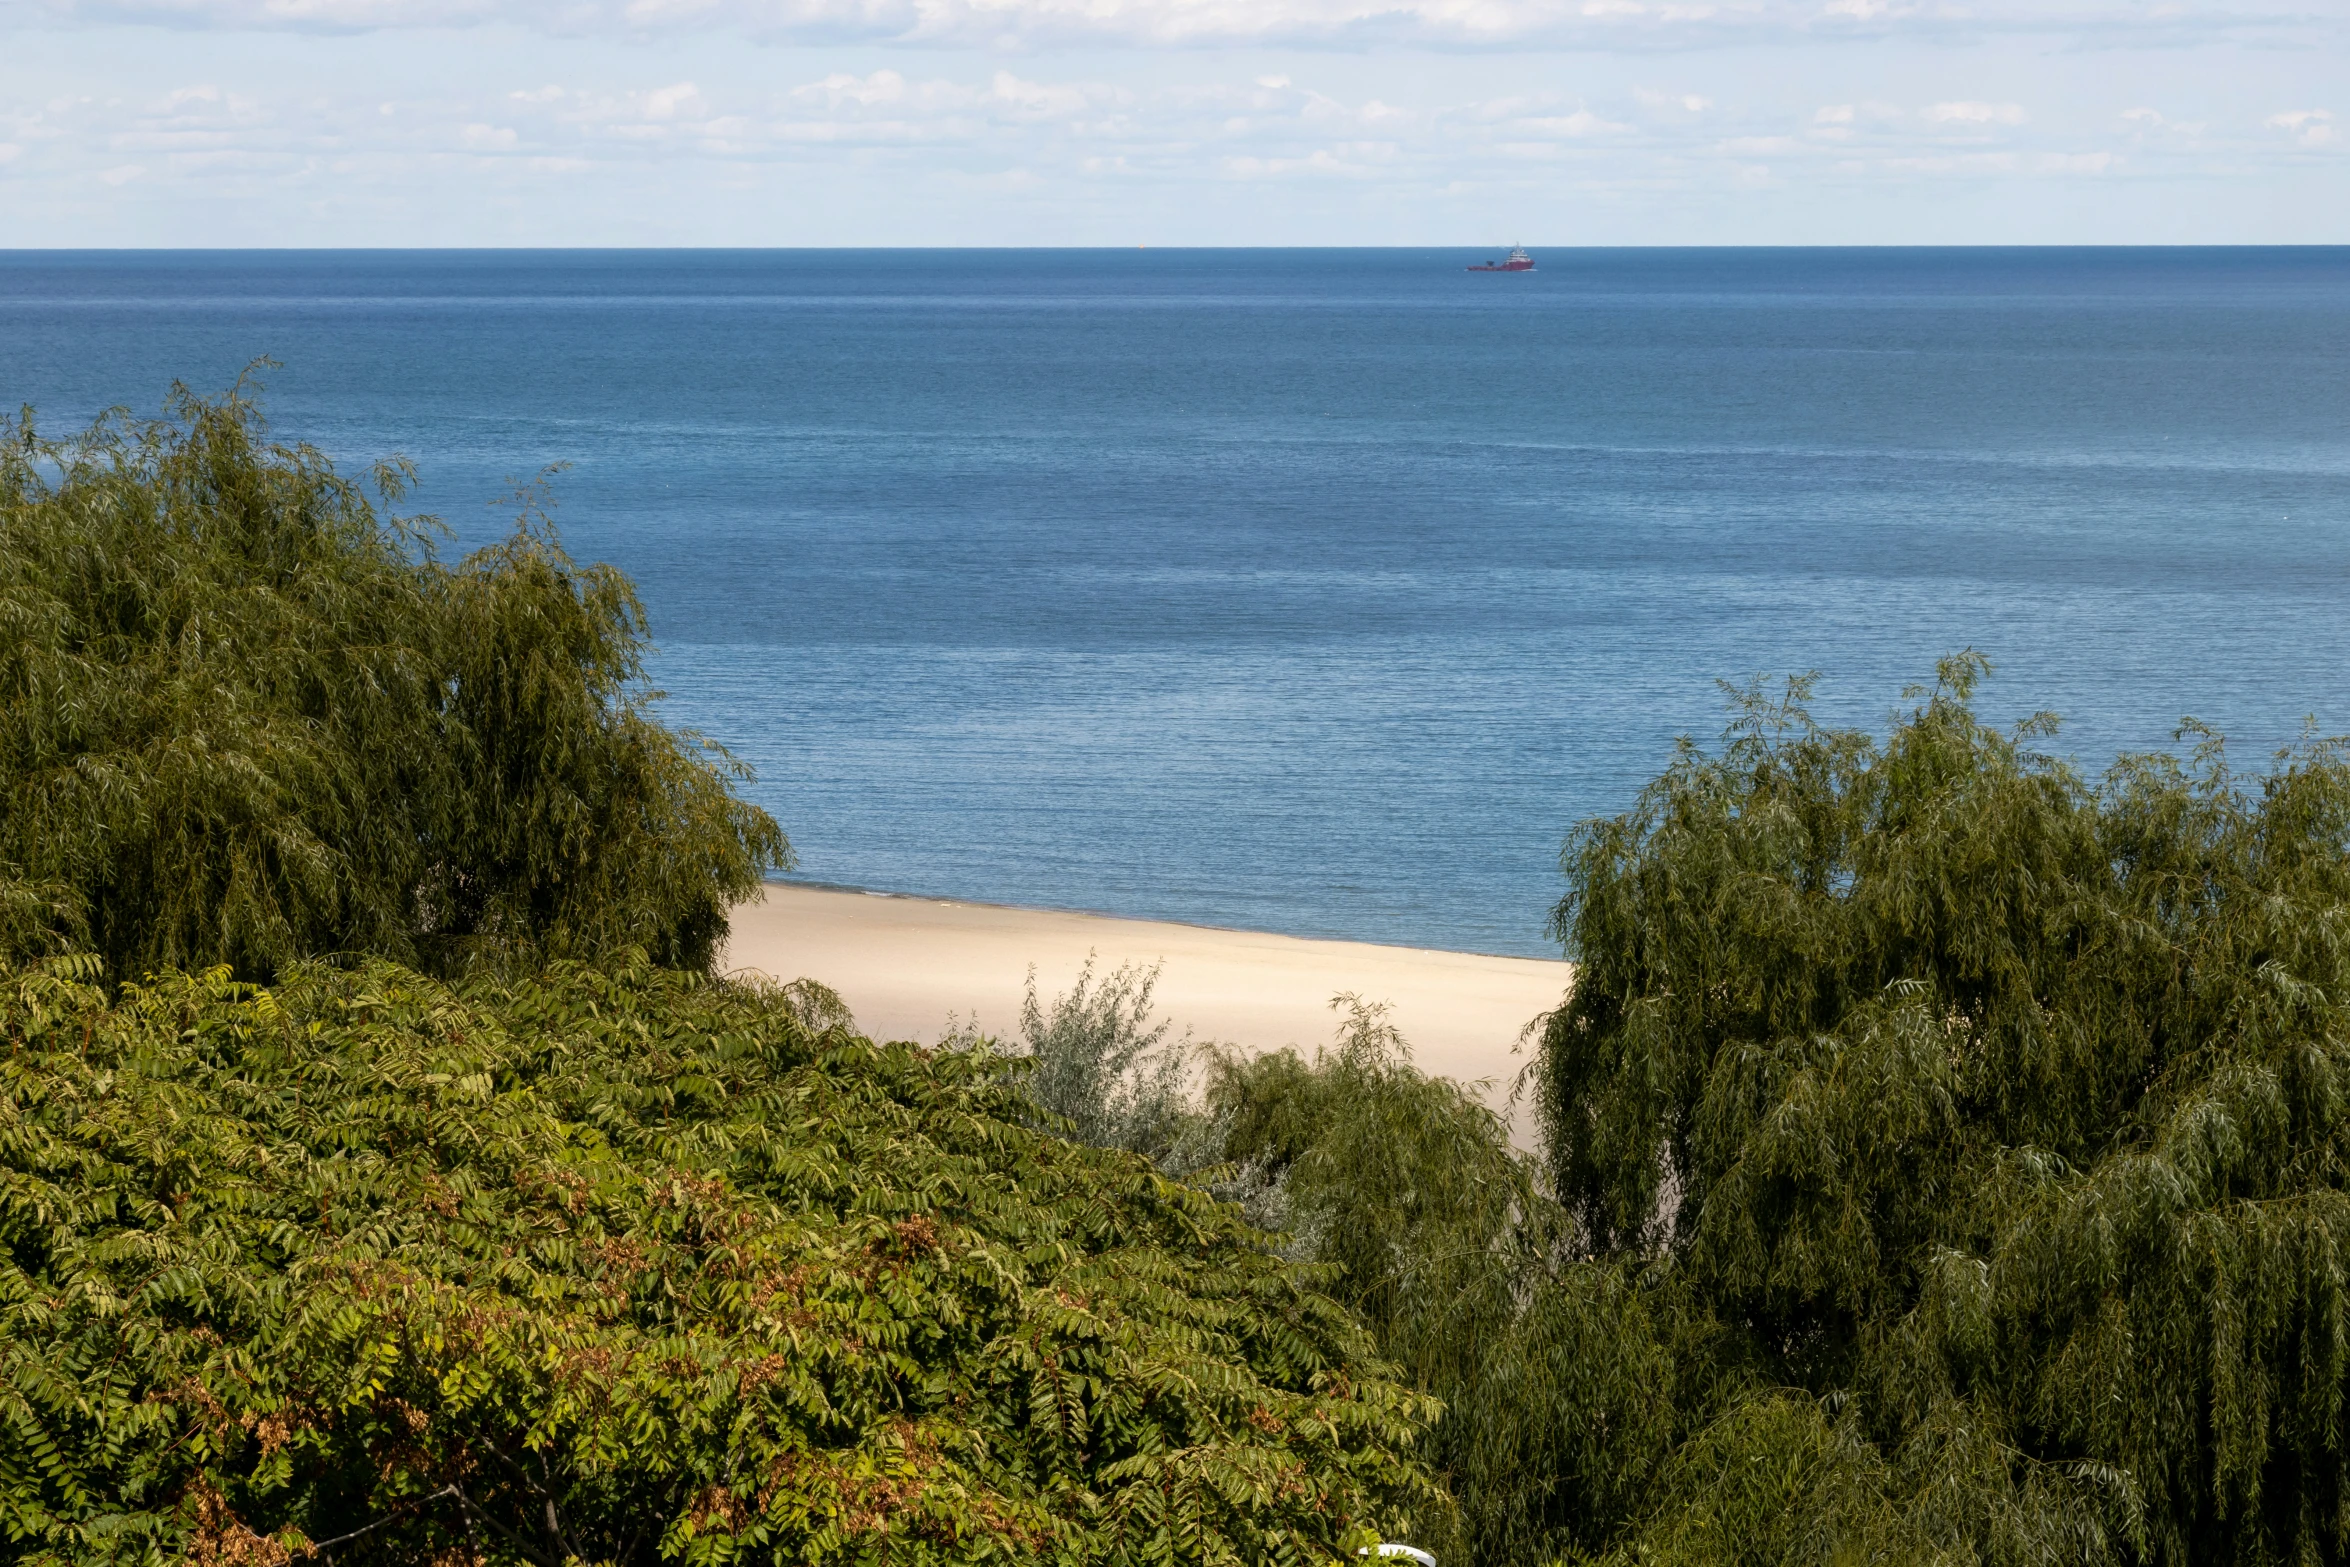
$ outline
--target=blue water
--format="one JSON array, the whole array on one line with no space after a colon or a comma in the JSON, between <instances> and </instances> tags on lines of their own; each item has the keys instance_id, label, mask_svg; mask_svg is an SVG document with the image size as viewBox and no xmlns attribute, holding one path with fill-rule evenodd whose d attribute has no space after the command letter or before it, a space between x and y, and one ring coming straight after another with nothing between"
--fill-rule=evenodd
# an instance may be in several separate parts
<instances>
[{"instance_id":1,"label":"blue water","mask_svg":"<svg viewBox=\"0 0 2350 1567\"><path fill-rule=\"evenodd\" d=\"M2183 713L2219 722L2254 761L2304 722L2350 730L2350 250L2272 251L1548 251L1532 276L1470 276L1459 252L0 254L0 395L60 429L115 401L153 411L170 377L216 389L265 353L276 427L354 464L404 451L424 469L419 501L477 540L497 528L504 481L556 461L567 542L634 575L648 606L668 709L749 759L813 880L1498 952L1541 952L1561 838L1578 818L1623 809L1681 734L1719 731L1717 678L1820 669L1823 716L1876 724L1939 654L1973 644L1998 663L1989 710L2066 714L2061 744L2089 764L2168 741Z\"/></svg>"}]
</instances>

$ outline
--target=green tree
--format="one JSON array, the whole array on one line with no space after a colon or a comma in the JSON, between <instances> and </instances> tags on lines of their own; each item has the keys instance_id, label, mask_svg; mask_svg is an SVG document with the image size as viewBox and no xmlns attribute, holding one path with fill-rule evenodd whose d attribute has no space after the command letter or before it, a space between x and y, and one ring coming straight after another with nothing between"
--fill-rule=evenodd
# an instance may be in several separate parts
<instances>
[{"instance_id":1,"label":"green tree","mask_svg":"<svg viewBox=\"0 0 2350 1567\"><path fill-rule=\"evenodd\" d=\"M1645 1561L2326 1562L2350 1557L2350 1297L2350 760L2334 742L2306 742L2247 779L2201 729L2191 757L2128 757L2098 782L2035 750L2052 720L1996 732L1970 706L1984 662L1967 654L1880 740L1814 725L1799 681L1776 701L1752 691L1718 756L1687 747L1626 816L1590 824L1571 842L1556 928L1580 966L1570 1002L1547 1023L1537 1081L1556 1191L1585 1263L1636 1278L1670 1349L1674 1448L1644 1523L1584 1542Z\"/></svg>"},{"instance_id":2,"label":"green tree","mask_svg":"<svg viewBox=\"0 0 2350 1567\"><path fill-rule=\"evenodd\" d=\"M1331 1292L1359 1313L1385 1358L1443 1407L1424 1449L1448 1490L1448 1505L1416 1513L1410 1538L1448 1562L1532 1564L1609 1537L1638 1518L1673 1434L1673 1367L1634 1269L1578 1260L1563 1213L1547 1197L1540 1161L1516 1148L1481 1089L1420 1073L1384 1005L1341 994L1336 1045L1308 1059L1293 1051L1214 1059L1206 1105L1226 1157L1278 1192L1293 1256L1335 1269Z\"/></svg>"},{"instance_id":3,"label":"green tree","mask_svg":"<svg viewBox=\"0 0 2350 1567\"><path fill-rule=\"evenodd\" d=\"M218 400L174 390L168 419L143 424L116 413L66 441L41 439L27 410L0 453L0 953L94 949L115 977L224 962L252 978L322 952L372 953L446 973L475 962L645 946L664 963L706 966L732 903L790 857L776 824L732 792L746 773L713 745L661 727L641 686L644 616L624 577L565 556L534 489L512 536L451 566L436 558L431 520L393 517L311 447L272 445L244 383ZM410 477L396 462L374 470L372 489L387 507Z\"/></svg>"},{"instance_id":4,"label":"green tree","mask_svg":"<svg viewBox=\"0 0 2350 1567\"><path fill-rule=\"evenodd\" d=\"M652 720L639 684L643 618L624 579L565 558L534 494L509 540L446 567L426 523L383 516L313 450L270 446L242 390L144 426L113 416L72 442L43 443L25 417L0 469L0 1203L0 1526L12 1558L45 1562L699 1562L1333 1563L1436 1501L1415 1446L1434 1406L1390 1377L1357 1322L1238 1211L1125 1151L1077 1142L995 1053L865 1040L822 986L754 987L704 973L731 902L789 856L780 832L732 793L739 768ZM1026 1018L1052 1093L1107 1140L1144 1140L1174 1105L1144 976L1122 974Z\"/></svg>"},{"instance_id":5,"label":"green tree","mask_svg":"<svg viewBox=\"0 0 2350 1567\"><path fill-rule=\"evenodd\" d=\"M2350 1299L2350 753L2311 740L2247 777L2194 725L2188 755L2127 757L2099 779L2041 752L2053 720L1996 731L1971 706L1983 661L1963 655L1880 738L1814 725L1800 680L1776 696L1748 690L1717 753L1687 745L1626 815L1588 824L1570 841L1555 926L1579 969L1528 1073L1545 1139L1540 1159L1513 1154L1496 1117L1465 1087L1422 1077L1375 1008L1350 1005L1336 1051L1219 1062L1208 1095L1228 1158L1251 1161L1284 1195L1293 1253L1325 1264L1388 1358L1444 1408L1425 1446L1451 1504L1415 1514L1413 1540L1469 1563L2317 1563L2350 1561Z\"/></svg>"}]
</instances>

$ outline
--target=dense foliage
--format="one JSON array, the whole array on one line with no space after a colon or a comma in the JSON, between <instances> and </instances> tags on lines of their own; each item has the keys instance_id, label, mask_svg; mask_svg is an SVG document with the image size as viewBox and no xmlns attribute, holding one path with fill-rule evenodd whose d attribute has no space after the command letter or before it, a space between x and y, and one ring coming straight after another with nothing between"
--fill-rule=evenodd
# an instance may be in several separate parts
<instances>
[{"instance_id":1,"label":"dense foliage","mask_svg":"<svg viewBox=\"0 0 2350 1567\"><path fill-rule=\"evenodd\" d=\"M1476 1097L1413 1072L1392 1032L1358 1007L1333 1052L1220 1063L1208 1095L1230 1157L1255 1160L1280 1185L1298 1253L1327 1261L1387 1355L1446 1408L1427 1445L1453 1503L1418 1515L1413 1539L1476 1567L1596 1559L1619 1563L2325 1563L2350 1551L2350 756L2318 741L2245 778L2206 732L2187 757L2130 757L2099 780L2034 751L2050 722L1997 732L1970 705L1982 662L1963 656L1881 740L1813 725L1799 683L1778 701L1752 693L1718 754L1687 747L1631 811L1576 835L1556 927L1581 967L1528 1075L1547 1134L1541 1159L1517 1155Z\"/></svg>"},{"instance_id":2,"label":"dense foliage","mask_svg":"<svg viewBox=\"0 0 2350 1567\"><path fill-rule=\"evenodd\" d=\"M1435 1502L1414 1445L1434 1407L1387 1376L1357 1323L1238 1212L1126 1151L1085 1146L1039 1101L1074 1036L1132 1013L1124 977L1037 1026L1039 1060L870 1042L819 986L763 989L706 977L729 903L789 855L775 824L737 799L725 754L659 726L639 685L643 619L624 579L566 559L532 494L511 538L449 567L427 520L390 518L311 449L270 445L242 392L49 443L24 419L0 459L0 1517L10 1559L71 1563L471 1562L1330 1562ZM406 475L377 473L387 507Z\"/></svg>"},{"instance_id":3,"label":"dense foliage","mask_svg":"<svg viewBox=\"0 0 2350 1567\"><path fill-rule=\"evenodd\" d=\"M0 1527L33 1560L279 1562L315 1541L341 1562L820 1561L1311 1562L1343 1554L1427 1500L1411 1447L1425 1403L1381 1375L1357 1326L1224 1205L1126 1155L1034 1131L1027 1103L992 1056L877 1044L852 1034L818 993L765 991L656 969L559 967L536 979L441 982L373 962L353 969L298 966L273 990L181 974L108 997L48 968L12 972L0 1003Z\"/></svg>"},{"instance_id":4,"label":"dense foliage","mask_svg":"<svg viewBox=\"0 0 2350 1567\"><path fill-rule=\"evenodd\" d=\"M731 793L732 763L653 721L638 687L644 623L632 589L617 572L568 560L532 496L512 536L451 566L434 558L430 520L395 521L312 448L269 445L256 406L240 391L212 401L177 393L169 420L144 424L114 415L67 441L42 440L27 413L0 447L0 951L95 950L115 977L226 962L248 978L324 952L367 953L448 974L480 960L646 948L666 964L706 965L728 908L789 854L775 823ZM406 472L392 464L374 474L385 503L400 495Z\"/></svg>"},{"instance_id":5,"label":"dense foliage","mask_svg":"<svg viewBox=\"0 0 2350 1567\"><path fill-rule=\"evenodd\" d=\"M1627 1435L1616 1468L1656 1477L1649 1517L1624 1543L1642 1559L2317 1562L2350 1549L2350 760L2332 743L2309 743L2246 780L2207 734L2189 758L2127 758L2098 782L2031 750L2046 719L2006 735L1980 723L1969 704L1981 661L1949 661L1938 686L1881 741L1813 726L1795 689L1777 703L1754 696L1719 756L1687 750L1624 817L1591 825L1571 846L1558 926L1581 964L1571 1002L1548 1023L1538 1081L1558 1195L1591 1266L1634 1276L1653 1305L1627 1356L1669 1350L1672 1445Z\"/></svg>"},{"instance_id":6,"label":"dense foliage","mask_svg":"<svg viewBox=\"0 0 2350 1567\"><path fill-rule=\"evenodd\" d=\"M1815 726L1802 699L1751 694L1718 753L1687 746L1627 813L1576 834L1554 927L1580 968L1527 1073L1544 1147L1519 1151L1480 1091L1420 1075L1377 1004L1345 996L1334 1050L1209 1056L1203 1099L1181 1098L1188 1049L1150 1016L1154 972L1128 968L1026 1009L1010 1056L972 1035L934 1052L864 1040L820 987L752 988L705 975L729 902L789 853L775 825L734 796L732 763L653 721L638 683L644 626L625 580L569 561L535 508L508 541L451 567L307 448L274 447L235 394L49 444L23 422L0 467L0 1531L35 1560L282 1563L317 1545L341 1561L1327 1561L1384 1532L1471 1563L2350 1563L2350 753L2311 741L2247 778L2201 730L2190 756L2129 758L2095 780L2037 751L2052 723L1996 731L1971 706L1982 661L1960 657L1883 738Z\"/></svg>"},{"instance_id":7,"label":"dense foliage","mask_svg":"<svg viewBox=\"0 0 2350 1567\"><path fill-rule=\"evenodd\" d=\"M1446 1506L1421 1510L1409 1538L1447 1562L1535 1564L1614 1535L1646 1507L1654 1451L1671 1436L1673 1369L1647 1324L1648 1303L1619 1268L1574 1261L1563 1213L1546 1198L1540 1163L1519 1149L1479 1088L1421 1074L1381 1005L1342 995L1336 1047L1307 1058L1293 1051L1217 1058L1208 1077L1205 1110L1226 1156L1274 1187L1295 1255L1337 1268L1334 1292L1360 1315L1391 1362L1444 1406L1425 1449L1451 1492Z\"/></svg>"}]
</instances>

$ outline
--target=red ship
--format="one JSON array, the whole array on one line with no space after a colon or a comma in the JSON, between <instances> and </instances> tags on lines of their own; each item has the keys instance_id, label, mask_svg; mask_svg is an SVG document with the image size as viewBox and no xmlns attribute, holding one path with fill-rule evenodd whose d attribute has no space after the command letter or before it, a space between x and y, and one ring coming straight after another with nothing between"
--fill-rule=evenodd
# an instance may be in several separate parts
<instances>
[{"instance_id":1,"label":"red ship","mask_svg":"<svg viewBox=\"0 0 2350 1567\"><path fill-rule=\"evenodd\" d=\"M1473 272L1524 272L1534 270L1534 262L1523 246L1515 246L1505 260L1468 266L1466 270Z\"/></svg>"}]
</instances>

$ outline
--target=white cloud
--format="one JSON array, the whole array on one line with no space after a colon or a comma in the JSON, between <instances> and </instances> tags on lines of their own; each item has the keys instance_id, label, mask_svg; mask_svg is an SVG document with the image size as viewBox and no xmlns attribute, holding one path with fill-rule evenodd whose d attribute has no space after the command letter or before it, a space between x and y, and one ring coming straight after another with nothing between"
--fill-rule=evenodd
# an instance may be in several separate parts
<instances>
[{"instance_id":1,"label":"white cloud","mask_svg":"<svg viewBox=\"0 0 2350 1567\"><path fill-rule=\"evenodd\" d=\"M794 89L793 96L801 99L818 100L835 107L846 104L867 105L895 104L907 97L907 83L897 71L884 69L863 77L838 72L817 82Z\"/></svg>"},{"instance_id":2,"label":"white cloud","mask_svg":"<svg viewBox=\"0 0 2350 1567\"><path fill-rule=\"evenodd\" d=\"M0 142L0 166L4 166L18 158L24 150L20 145L10 142Z\"/></svg>"},{"instance_id":3,"label":"white cloud","mask_svg":"<svg viewBox=\"0 0 2350 1567\"><path fill-rule=\"evenodd\" d=\"M132 133L144 146L203 138L253 124L263 116L260 103L251 96L224 90L210 83L177 88L148 103L132 122Z\"/></svg>"},{"instance_id":4,"label":"white cloud","mask_svg":"<svg viewBox=\"0 0 2350 1567\"><path fill-rule=\"evenodd\" d=\"M1302 175L1320 177L1335 176L1361 178L1377 172L1371 168L1347 163L1332 150L1322 149L1301 158L1263 158L1252 155L1231 155L1221 159L1220 168L1229 177L1240 180L1259 180Z\"/></svg>"},{"instance_id":5,"label":"white cloud","mask_svg":"<svg viewBox=\"0 0 2350 1567\"><path fill-rule=\"evenodd\" d=\"M656 89L645 95L643 113L648 120L665 120L675 118L682 109L700 108L702 99L694 82L683 81Z\"/></svg>"},{"instance_id":6,"label":"white cloud","mask_svg":"<svg viewBox=\"0 0 2350 1567\"><path fill-rule=\"evenodd\" d=\"M2336 140L2336 129L2331 111L2319 109L2303 109L2278 113L2267 118L2263 123L2268 128L2288 132L2299 145L2314 147L2327 146Z\"/></svg>"},{"instance_id":7,"label":"white cloud","mask_svg":"<svg viewBox=\"0 0 2350 1567\"><path fill-rule=\"evenodd\" d=\"M5 172L11 208L38 185L134 184L110 209L268 180L299 211L305 190L446 179L509 192L541 178L558 190L590 172L620 188L786 190L846 179L865 191L1027 192L1068 211L1115 203L1173 239L1218 207L1207 190L1296 186L1296 202L1267 193L1260 204L1287 212L1329 203L1457 201L1506 226L1514 213L1603 207L1611 191L1677 192L1684 208L1751 180L1808 201L1864 183L1890 189L2003 181L2047 187L2104 177L2126 194L2171 171L2307 169L2335 114L2312 107L2244 117L2208 147L2165 114L2194 108L2193 98L2124 110L2049 107L2036 119L2003 95L2022 86L1996 77L1970 82L1978 97L1906 108L1792 85L1775 95L1741 78L1722 109L1684 80L1641 89L1577 69L1525 71L1486 96L1483 63L1435 79L1289 57L1281 74L1205 54L1129 70L1101 57L1030 53L1005 62L935 51L896 56L899 67L781 77L694 60L689 81L674 49L666 70L583 85L513 86L572 69L519 56L477 89L423 71L340 97L254 71L249 81L217 63L148 82L124 103L65 97L49 112L0 98L0 140L40 153ZM1544 88L1563 79L1589 81L1591 94ZM2289 86L2266 101L2295 102Z\"/></svg>"},{"instance_id":8,"label":"white cloud","mask_svg":"<svg viewBox=\"0 0 2350 1567\"><path fill-rule=\"evenodd\" d=\"M1010 72L998 70L993 77L990 87L994 97L1010 108L1024 113L1051 116L1075 114L1087 107L1088 96L1084 89L1073 86L1048 84L1023 80Z\"/></svg>"},{"instance_id":9,"label":"white cloud","mask_svg":"<svg viewBox=\"0 0 2350 1567\"><path fill-rule=\"evenodd\" d=\"M627 0L620 13L629 26L651 30L690 30L698 24L726 25L725 7L716 0Z\"/></svg>"},{"instance_id":10,"label":"white cloud","mask_svg":"<svg viewBox=\"0 0 2350 1567\"><path fill-rule=\"evenodd\" d=\"M2019 162L2013 153L1990 153L1898 156L1881 159L1873 166L1876 171L1907 175L1937 175L1976 178L2014 173Z\"/></svg>"},{"instance_id":11,"label":"white cloud","mask_svg":"<svg viewBox=\"0 0 2350 1567\"><path fill-rule=\"evenodd\" d=\"M2110 41L2139 37L2218 36L2306 26L2308 9L2282 0L2197 0L2189 6L2147 8L2130 0L1979 0L1968 6L1863 0L1453 0L0 0L0 26L11 12L98 26L127 20L184 27L319 32L506 24L560 34L729 31L760 39L815 44L886 41L976 47L1094 44L1117 46L1379 46L1431 44L1447 47L1690 47L1823 37L1850 38L1857 22L1875 36L1963 37L1997 33Z\"/></svg>"},{"instance_id":12,"label":"white cloud","mask_svg":"<svg viewBox=\"0 0 2350 1567\"><path fill-rule=\"evenodd\" d=\"M2021 105L2013 103L1995 103L1971 101L1952 101L1933 104L1924 111L1925 119L1936 123L1975 125L2022 125L2029 117Z\"/></svg>"},{"instance_id":13,"label":"white cloud","mask_svg":"<svg viewBox=\"0 0 2350 1567\"><path fill-rule=\"evenodd\" d=\"M1610 121L1583 108L1567 115L1532 117L1519 120L1515 123L1520 129L1540 134L1573 138L1626 133L1633 129L1631 125Z\"/></svg>"},{"instance_id":14,"label":"white cloud","mask_svg":"<svg viewBox=\"0 0 2350 1567\"><path fill-rule=\"evenodd\" d=\"M2123 111L2118 117L2128 131L2134 143L2143 146L2159 142L2164 146L2175 149L2196 145L2209 127L2206 121L2175 120L2150 107L2138 106Z\"/></svg>"}]
</instances>

